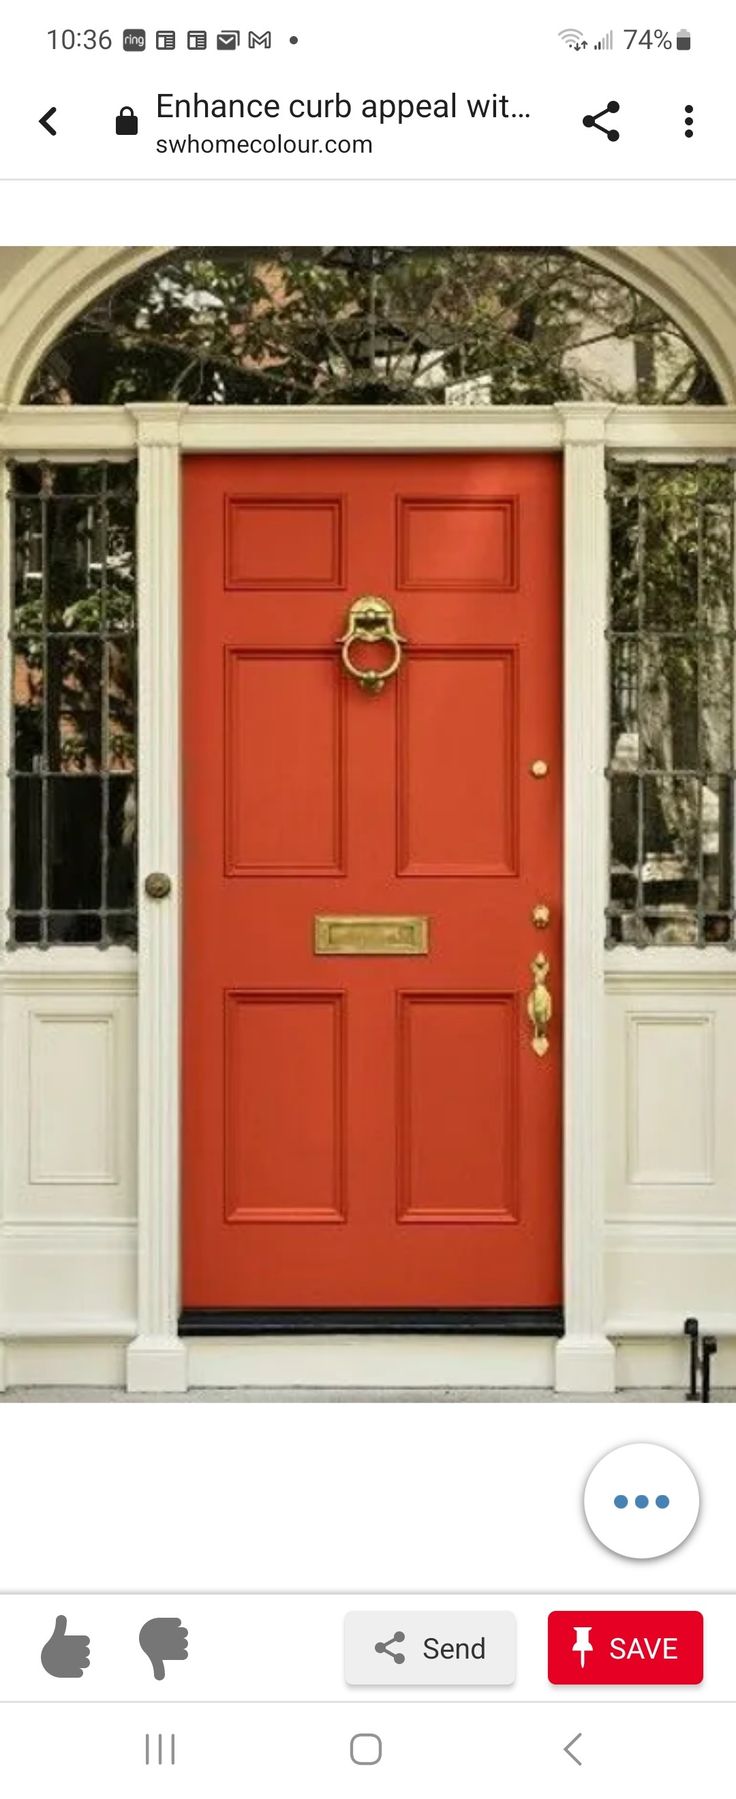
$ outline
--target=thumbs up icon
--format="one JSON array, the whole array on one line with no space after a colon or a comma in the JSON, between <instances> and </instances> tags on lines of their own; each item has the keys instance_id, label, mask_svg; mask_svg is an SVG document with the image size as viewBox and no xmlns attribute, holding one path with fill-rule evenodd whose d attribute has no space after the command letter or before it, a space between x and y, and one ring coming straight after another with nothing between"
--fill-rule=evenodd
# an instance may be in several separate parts
<instances>
[{"instance_id":1,"label":"thumbs up icon","mask_svg":"<svg viewBox=\"0 0 736 1799\"><path fill-rule=\"evenodd\" d=\"M185 1660L188 1656L188 1632L178 1617L159 1617L148 1620L143 1626L139 1634L139 1643L144 1653L151 1662L155 1680L162 1681L165 1677L165 1661L170 1660Z\"/></svg>"},{"instance_id":2,"label":"thumbs up icon","mask_svg":"<svg viewBox=\"0 0 736 1799\"><path fill-rule=\"evenodd\" d=\"M41 1661L46 1673L57 1678L81 1678L90 1661L90 1640L88 1636L66 1636L67 1620L64 1615L57 1615L53 1633L41 1652Z\"/></svg>"}]
</instances>

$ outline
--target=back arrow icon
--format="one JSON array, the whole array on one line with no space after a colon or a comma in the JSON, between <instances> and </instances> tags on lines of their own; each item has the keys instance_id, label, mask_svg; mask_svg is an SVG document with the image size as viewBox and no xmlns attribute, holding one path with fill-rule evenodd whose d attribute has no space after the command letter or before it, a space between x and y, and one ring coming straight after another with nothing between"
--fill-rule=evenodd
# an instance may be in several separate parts
<instances>
[{"instance_id":1,"label":"back arrow icon","mask_svg":"<svg viewBox=\"0 0 736 1799\"><path fill-rule=\"evenodd\" d=\"M55 127L49 122L57 110L56 106L52 106L38 121L43 128L51 135L57 135Z\"/></svg>"},{"instance_id":2,"label":"back arrow icon","mask_svg":"<svg viewBox=\"0 0 736 1799\"><path fill-rule=\"evenodd\" d=\"M583 1765L579 1758L573 1753L574 1745L581 1741L582 1733L577 1733L564 1748L563 1752L567 1755L579 1766Z\"/></svg>"}]
</instances>

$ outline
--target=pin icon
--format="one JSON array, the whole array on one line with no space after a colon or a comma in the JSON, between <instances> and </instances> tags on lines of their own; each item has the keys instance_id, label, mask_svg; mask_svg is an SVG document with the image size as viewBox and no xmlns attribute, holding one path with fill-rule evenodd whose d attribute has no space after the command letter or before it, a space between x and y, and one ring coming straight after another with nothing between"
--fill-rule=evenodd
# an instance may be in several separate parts
<instances>
[{"instance_id":1,"label":"pin icon","mask_svg":"<svg viewBox=\"0 0 736 1799\"><path fill-rule=\"evenodd\" d=\"M165 1677L165 1662L169 1660L185 1660L188 1656L188 1633L180 1618L166 1617L149 1619L143 1626L139 1634L139 1643L144 1653L151 1662L155 1680L162 1681Z\"/></svg>"},{"instance_id":2,"label":"pin icon","mask_svg":"<svg viewBox=\"0 0 736 1799\"><path fill-rule=\"evenodd\" d=\"M90 1639L87 1635L70 1636L66 1635L67 1621L65 1615L58 1615L52 1635L41 1651L41 1661L46 1673L57 1678L80 1678L90 1662Z\"/></svg>"}]
</instances>

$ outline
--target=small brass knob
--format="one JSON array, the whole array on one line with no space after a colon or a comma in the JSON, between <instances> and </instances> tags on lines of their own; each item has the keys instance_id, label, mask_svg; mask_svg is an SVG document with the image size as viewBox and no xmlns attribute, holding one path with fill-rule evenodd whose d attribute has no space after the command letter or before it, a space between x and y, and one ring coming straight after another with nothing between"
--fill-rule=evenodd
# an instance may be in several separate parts
<instances>
[{"instance_id":1,"label":"small brass knob","mask_svg":"<svg viewBox=\"0 0 736 1799\"><path fill-rule=\"evenodd\" d=\"M170 877L162 872L152 872L145 879L144 886L146 895L153 899L160 900L169 896L171 892L172 884Z\"/></svg>"},{"instance_id":2,"label":"small brass knob","mask_svg":"<svg viewBox=\"0 0 736 1799\"><path fill-rule=\"evenodd\" d=\"M539 929L544 929L549 926L551 914L550 909L546 904L541 903L533 906L531 915L534 926Z\"/></svg>"},{"instance_id":3,"label":"small brass knob","mask_svg":"<svg viewBox=\"0 0 736 1799\"><path fill-rule=\"evenodd\" d=\"M530 768L530 772L534 778L539 779L545 778L549 771L549 766L547 762L540 759L533 762Z\"/></svg>"}]
</instances>

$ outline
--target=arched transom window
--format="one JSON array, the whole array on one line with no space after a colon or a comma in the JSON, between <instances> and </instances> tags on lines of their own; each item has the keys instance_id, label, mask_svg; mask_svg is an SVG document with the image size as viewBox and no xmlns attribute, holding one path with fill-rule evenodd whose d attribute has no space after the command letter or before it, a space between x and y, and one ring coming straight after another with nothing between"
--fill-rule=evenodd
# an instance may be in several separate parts
<instances>
[{"instance_id":1,"label":"arched transom window","mask_svg":"<svg viewBox=\"0 0 736 1799\"><path fill-rule=\"evenodd\" d=\"M681 330L649 297L580 255L558 249L481 249L324 248L312 250L191 248L170 253L101 297L65 330L30 382L27 398L33 402L105 404L134 400L234 404L535 404L587 400L645 404L717 404L722 398L711 372Z\"/></svg>"}]
</instances>

